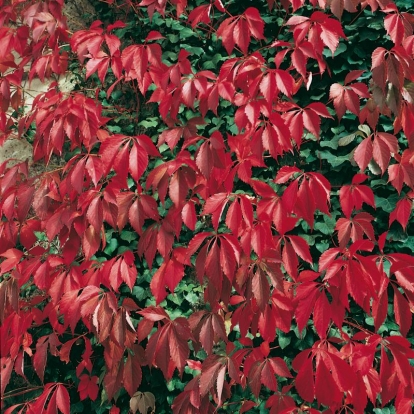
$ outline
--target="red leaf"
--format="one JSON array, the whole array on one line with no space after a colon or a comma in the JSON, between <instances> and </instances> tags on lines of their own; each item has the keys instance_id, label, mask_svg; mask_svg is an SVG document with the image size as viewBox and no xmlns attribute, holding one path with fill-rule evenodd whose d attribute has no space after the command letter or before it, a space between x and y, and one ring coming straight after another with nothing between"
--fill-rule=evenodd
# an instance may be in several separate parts
<instances>
[{"instance_id":1,"label":"red leaf","mask_svg":"<svg viewBox=\"0 0 414 414\"><path fill-rule=\"evenodd\" d=\"M69 394L65 386L58 384L56 390L56 398L57 406L62 413L65 414L70 414L70 401Z\"/></svg>"},{"instance_id":2,"label":"red leaf","mask_svg":"<svg viewBox=\"0 0 414 414\"><path fill-rule=\"evenodd\" d=\"M106 76L110 61L110 57L106 53L99 51L96 56L92 57L90 54L85 57L90 57L86 65L86 79L88 79L93 73L98 72L98 76L102 84L103 84Z\"/></svg>"},{"instance_id":3,"label":"red leaf","mask_svg":"<svg viewBox=\"0 0 414 414\"><path fill-rule=\"evenodd\" d=\"M255 298L257 302L259 309L263 311L269 300L269 296L270 290L269 283L267 279L265 274L260 269L254 273L252 280L252 291Z\"/></svg>"},{"instance_id":4,"label":"red leaf","mask_svg":"<svg viewBox=\"0 0 414 414\"><path fill-rule=\"evenodd\" d=\"M209 390L213 387L213 383L217 381L217 377L219 372L223 366L223 358L216 355L211 355L205 359L202 365L202 370L200 378L200 395L202 396L206 395Z\"/></svg>"},{"instance_id":5,"label":"red leaf","mask_svg":"<svg viewBox=\"0 0 414 414\"><path fill-rule=\"evenodd\" d=\"M236 24L235 24L233 33L232 33L235 44L237 44L245 55L247 55L249 43L250 43L250 36L248 23L243 19L239 19Z\"/></svg>"},{"instance_id":6,"label":"red leaf","mask_svg":"<svg viewBox=\"0 0 414 414\"><path fill-rule=\"evenodd\" d=\"M339 120L342 118L346 111L346 107L343 96L344 94L344 89L342 85L336 83L331 85L330 90L330 98L333 99L335 110Z\"/></svg>"},{"instance_id":7,"label":"red leaf","mask_svg":"<svg viewBox=\"0 0 414 414\"><path fill-rule=\"evenodd\" d=\"M398 221L400 223L404 230L406 229L409 219L411 215L412 205L412 201L407 198L403 198L397 202L395 209L391 212L389 219L389 227L394 221Z\"/></svg>"},{"instance_id":8,"label":"red leaf","mask_svg":"<svg viewBox=\"0 0 414 414\"><path fill-rule=\"evenodd\" d=\"M100 245L101 240L101 236L100 231L96 231L93 226L89 226L85 231L82 240L82 245L85 256L86 259L90 259L97 251Z\"/></svg>"},{"instance_id":9,"label":"red leaf","mask_svg":"<svg viewBox=\"0 0 414 414\"><path fill-rule=\"evenodd\" d=\"M87 398L89 398L93 401L95 401L97 397L99 390L99 388L97 384L98 378L99 377L94 376L90 377L86 374L82 374L80 378L80 382L78 386L78 391L80 398L81 401Z\"/></svg>"},{"instance_id":10,"label":"red leaf","mask_svg":"<svg viewBox=\"0 0 414 414\"><path fill-rule=\"evenodd\" d=\"M237 23L237 21L235 21L233 17L232 17L223 21L216 32L218 36L222 38L223 45L225 48L229 56L231 54L234 48L235 44L235 40L233 36L233 34L235 31L235 27Z\"/></svg>"},{"instance_id":11,"label":"red leaf","mask_svg":"<svg viewBox=\"0 0 414 414\"><path fill-rule=\"evenodd\" d=\"M113 319L113 323L111 333L111 339L115 342L121 347L124 345L126 336L126 320L125 313L121 310L116 313L114 318Z\"/></svg>"},{"instance_id":12,"label":"red leaf","mask_svg":"<svg viewBox=\"0 0 414 414\"><path fill-rule=\"evenodd\" d=\"M129 171L133 179L138 182L148 165L148 155L143 147L141 147L135 142L130 151L129 158Z\"/></svg>"},{"instance_id":13,"label":"red leaf","mask_svg":"<svg viewBox=\"0 0 414 414\"><path fill-rule=\"evenodd\" d=\"M174 259L170 259L160 265L161 266L153 276L150 285L151 291L154 296L156 300L157 305L164 300L167 295L165 288L167 286L170 292L174 292L174 290L177 285L184 276L184 268L183 264L179 263Z\"/></svg>"},{"instance_id":14,"label":"red leaf","mask_svg":"<svg viewBox=\"0 0 414 414\"><path fill-rule=\"evenodd\" d=\"M294 80L292 76L286 71L284 70L277 69L273 72L275 73L276 84L279 90L284 94L290 97L293 92L294 84Z\"/></svg>"},{"instance_id":15,"label":"red leaf","mask_svg":"<svg viewBox=\"0 0 414 414\"><path fill-rule=\"evenodd\" d=\"M211 3L207 5L201 5L193 9L188 16L188 20L191 24L192 28L194 28L200 23L210 24L210 21Z\"/></svg>"},{"instance_id":16,"label":"red leaf","mask_svg":"<svg viewBox=\"0 0 414 414\"><path fill-rule=\"evenodd\" d=\"M330 319L331 308L325 294L321 293L315 302L314 306L313 315L314 323L316 330L318 334L321 339L326 337L326 333L331 317Z\"/></svg>"},{"instance_id":17,"label":"red leaf","mask_svg":"<svg viewBox=\"0 0 414 414\"><path fill-rule=\"evenodd\" d=\"M101 227L102 229L103 219L103 212L102 201L100 197L96 195L90 203L88 209L86 213L86 216L89 222L93 227L95 231L95 232L100 233Z\"/></svg>"},{"instance_id":18,"label":"red leaf","mask_svg":"<svg viewBox=\"0 0 414 414\"><path fill-rule=\"evenodd\" d=\"M411 376L411 371L410 364L406 355L405 355L400 351L399 347L390 347L391 352L394 358L394 365L396 373L398 378L404 386L408 386L410 382Z\"/></svg>"},{"instance_id":19,"label":"red leaf","mask_svg":"<svg viewBox=\"0 0 414 414\"><path fill-rule=\"evenodd\" d=\"M358 79L364 72L364 70L351 70L346 76L344 81L344 85L348 85L349 84L353 81Z\"/></svg>"},{"instance_id":20,"label":"red leaf","mask_svg":"<svg viewBox=\"0 0 414 414\"><path fill-rule=\"evenodd\" d=\"M169 319L168 315L162 308L158 307L150 306L138 312L140 315L144 316L144 318L153 322L161 321L161 320L165 319Z\"/></svg>"},{"instance_id":21,"label":"red leaf","mask_svg":"<svg viewBox=\"0 0 414 414\"><path fill-rule=\"evenodd\" d=\"M264 39L264 34L263 36L264 28L264 22L261 17L259 12L256 8L252 7L250 7L245 10L244 15L247 21L248 25L250 31L252 36L259 40L260 39Z\"/></svg>"},{"instance_id":22,"label":"red leaf","mask_svg":"<svg viewBox=\"0 0 414 414\"><path fill-rule=\"evenodd\" d=\"M328 406L339 403L342 398L339 388L335 382L334 382L329 370L326 365L322 357L318 362L316 370L315 390L316 396L318 403Z\"/></svg>"},{"instance_id":23,"label":"red leaf","mask_svg":"<svg viewBox=\"0 0 414 414\"><path fill-rule=\"evenodd\" d=\"M196 158L196 162L198 167L204 176L208 179L213 170L214 165L213 156L211 149L208 142L204 142L200 147L197 154Z\"/></svg>"},{"instance_id":24,"label":"red leaf","mask_svg":"<svg viewBox=\"0 0 414 414\"><path fill-rule=\"evenodd\" d=\"M411 267L407 267L400 270L396 270L394 271L399 285L406 291L414 293L414 273Z\"/></svg>"},{"instance_id":25,"label":"red leaf","mask_svg":"<svg viewBox=\"0 0 414 414\"><path fill-rule=\"evenodd\" d=\"M37 374L43 383L43 381L47 358L47 353L49 342L48 343L49 336L43 336L39 338L36 344L36 351L33 357L33 366Z\"/></svg>"},{"instance_id":26,"label":"red leaf","mask_svg":"<svg viewBox=\"0 0 414 414\"><path fill-rule=\"evenodd\" d=\"M123 374L123 383L124 387L130 396L132 398L134 394L138 388L141 383L142 377L141 364L138 355L133 355L129 353L127 359L125 363Z\"/></svg>"},{"instance_id":27,"label":"red leaf","mask_svg":"<svg viewBox=\"0 0 414 414\"><path fill-rule=\"evenodd\" d=\"M229 200L227 193L218 193L208 198L204 206L203 214L212 214L212 220L214 229L217 230L220 219L225 207Z\"/></svg>"},{"instance_id":28,"label":"red leaf","mask_svg":"<svg viewBox=\"0 0 414 414\"><path fill-rule=\"evenodd\" d=\"M207 276L216 287L219 288L222 282L222 272L220 258L220 249L218 245L217 240L214 240L205 260L205 272Z\"/></svg>"},{"instance_id":29,"label":"red leaf","mask_svg":"<svg viewBox=\"0 0 414 414\"><path fill-rule=\"evenodd\" d=\"M274 357L269 359L270 364L275 374L281 377L288 378L292 378L292 375L291 375L286 363L283 359L278 357Z\"/></svg>"},{"instance_id":30,"label":"red leaf","mask_svg":"<svg viewBox=\"0 0 414 414\"><path fill-rule=\"evenodd\" d=\"M226 367L224 365L219 371L217 377L217 382L216 382L218 401L218 406L221 406L222 402L221 400L223 389L225 378L226 371Z\"/></svg>"},{"instance_id":31,"label":"red leaf","mask_svg":"<svg viewBox=\"0 0 414 414\"><path fill-rule=\"evenodd\" d=\"M196 226L197 221L197 217L195 208L195 204L190 199L184 206L181 213L182 218L184 223L190 230L194 231Z\"/></svg>"},{"instance_id":32,"label":"red leaf","mask_svg":"<svg viewBox=\"0 0 414 414\"><path fill-rule=\"evenodd\" d=\"M169 349L171 360L174 364L174 365L178 370L181 376L182 376L189 354L188 340L192 338L191 332L187 320L183 318L176 318L171 324L171 328L169 334Z\"/></svg>"},{"instance_id":33,"label":"red leaf","mask_svg":"<svg viewBox=\"0 0 414 414\"><path fill-rule=\"evenodd\" d=\"M386 170L390 161L391 153L394 154L398 153L398 142L396 137L390 134L386 133L376 133L373 144L373 157L376 162L380 167L383 174Z\"/></svg>"},{"instance_id":34,"label":"red leaf","mask_svg":"<svg viewBox=\"0 0 414 414\"><path fill-rule=\"evenodd\" d=\"M239 413L242 414L247 412L257 405L254 401L246 400L244 400L240 408Z\"/></svg>"},{"instance_id":35,"label":"red leaf","mask_svg":"<svg viewBox=\"0 0 414 414\"><path fill-rule=\"evenodd\" d=\"M23 256L23 252L20 250L13 248L11 248L4 252L5 253L0 254L0 257L5 257L6 259L1 264L0 268L0 272L3 274L10 271L12 269L20 262L20 260Z\"/></svg>"},{"instance_id":36,"label":"red leaf","mask_svg":"<svg viewBox=\"0 0 414 414\"><path fill-rule=\"evenodd\" d=\"M123 371L123 364L117 362L110 371L107 371L104 377L103 382L108 399L111 400L121 387Z\"/></svg>"},{"instance_id":37,"label":"red leaf","mask_svg":"<svg viewBox=\"0 0 414 414\"><path fill-rule=\"evenodd\" d=\"M295 380L295 386L300 396L306 401L311 402L314 400L315 390L315 386L313 370L313 364L311 358L307 358L306 360L300 368ZM296 357L294 361L296 360L305 353L307 353L310 351L304 351Z\"/></svg>"},{"instance_id":38,"label":"red leaf","mask_svg":"<svg viewBox=\"0 0 414 414\"><path fill-rule=\"evenodd\" d=\"M401 334L405 337L410 329L412 324L412 317L409 303L407 300L399 291L395 286L393 286L394 290L394 305L395 319L397 323L400 327Z\"/></svg>"},{"instance_id":39,"label":"red leaf","mask_svg":"<svg viewBox=\"0 0 414 414\"><path fill-rule=\"evenodd\" d=\"M405 36L405 32L403 20L398 12L393 14L390 14L385 17L384 22L384 26L388 34L395 45L401 45L402 41Z\"/></svg>"},{"instance_id":40,"label":"red leaf","mask_svg":"<svg viewBox=\"0 0 414 414\"><path fill-rule=\"evenodd\" d=\"M192 314L189 319L189 323L192 330L195 335L208 355L212 354L213 344L222 340L227 342L227 338L225 326L223 318L219 313L208 313L204 311L200 311Z\"/></svg>"},{"instance_id":41,"label":"red leaf","mask_svg":"<svg viewBox=\"0 0 414 414\"><path fill-rule=\"evenodd\" d=\"M298 236L289 236L287 237L294 248L297 255L299 256L304 260L311 264L313 263L312 257L311 257L310 253L309 246L304 239Z\"/></svg>"},{"instance_id":42,"label":"red leaf","mask_svg":"<svg viewBox=\"0 0 414 414\"><path fill-rule=\"evenodd\" d=\"M359 115L360 105L359 97L358 96L352 89L349 89L344 91L343 96L344 101L347 109L351 112L356 115Z\"/></svg>"},{"instance_id":43,"label":"red leaf","mask_svg":"<svg viewBox=\"0 0 414 414\"><path fill-rule=\"evenodd\" d=\"M362 204L365 203L375 208L375 203L373 191L370 187L363 185L355 184L361 179L356 176L364 176L360 178L364 181L366 176L363 174L357 174L353 180L353 184L351 185L342 186L339 192L341 207L346 217L350 217L350 216L354 208L358 210L362 208Z\"/></svg>"},{"instance_id":44,"label":"red leaf","mask_svg":"<svg viewBox=\"0 0 414 414\"><path fill-rule=\"evenodd\" d=\"M313 311L315 302L321 293L319 291L319 287L317 283L302 283L297 289L297 294L295 300L297 304L295 308L295 318L297 322L300 333L304 328L309 320L310 316Z\"/></svg>"},{"instance_id":45,"label":"red leaf","mask_svg":"<svg viewBox=\"0 0 414 414\"><path fill-rule=\"evenodd\" d=\"M150 269L152 268L153 261L156 253L157 247L158 225L154 224L148 227L144 232L141 237L138 244L138 255L142 257L144 255Z\"/></svg>"},{"instance_id":46,"label":"red leaf","mask_svg":"<svg viewBox=\"0 0 414 414\"><path fill-rule=\"evenodd\" d=\"M369 163L373 157L373 146L372 141L370 137L364 139L357 147L354 152L353 156L355 161L358 165L361 171L365 171Z\"/></svg>"},{"instance_id":47,"label":"red leaf","mask_svg":"<svg viewBox=\"0 0 414 414\"><path fill-rule=\"evenodd\" d=\"M276 83L276 79L273 73L269 71L266 75L263 76L259 86L261 92L268 103L271 104L277 95L276 90L277 92Z\"/></svg>"},{"instance_id":48,"label":"red leaf","mask_svg":"<svg viewBox=\"0 0 414 414\"><path fill-rule=\"evenodd\" d=\"M167 220L164 220L158 230L157 239L157 249L163 258L166 259L170 252L174 241L174 235L173 230Z\"/></svg>"},{"instance_id":49,"label":"red leaf","mask_svg":"<svg viewBox=\"0 0 414 414\"><path fill-rule=\"evenodd\" d=\"M291 179L295 173L302 173L302 171L296 167L286 166L284 166L279 169L277 174L275 180L276 183L281 184L285 183Z\"/></svg>"}]
</instances>

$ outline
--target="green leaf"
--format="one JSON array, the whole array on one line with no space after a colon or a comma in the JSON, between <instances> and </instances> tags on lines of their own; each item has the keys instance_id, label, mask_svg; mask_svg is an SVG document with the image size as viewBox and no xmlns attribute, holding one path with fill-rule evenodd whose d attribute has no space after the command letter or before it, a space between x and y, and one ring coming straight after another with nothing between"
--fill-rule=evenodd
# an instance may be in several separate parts
<instances>
[{"instance_id":1,"label":"green leaf","mask_svg":"<svg viewBox=\"0 0 414 414\"><path fill-rule=\"evenodd\" d=\"M393 194L387 198L379 197L374 195L375 199L375 203L376 207L381 209L388 213L391 213L395 208L396 204L399 199L398 195Z\"/></svg>"},{"instance_id":2,"label":"green leaf","mask_svg":"<svg viewBox=\"0 0 414 414\"><path fill-rule=\"evenodd\" d=\"M169 41L170 42L174 44L174 43L178 43L180 39L180 37L176 34L170 34L166 36Z\"/></svg>"},{"instance_id":3,"label":"green leaf","mask_svg":"<svg viewBox=\"0 0 414 414\"><path fill-rule=\"evenodd\" d=\"M130 243L138 239L138 235L136 232L123 230L120 235L120 238Z\"/></svg>"},{"instance_id":4,"label":"green leaf","mask_svg":"<svg viewBox=\"0 0 414 414\"><path fill-rule=\"evenodd\" d=\"M395 413L395 409L393 408L389 409L391 408L383 407L385 408L374 408L373 411L376 414L393 414Z\"/></svg>"},{"instance_id":5,"label":"green leaf","mask_svg":"<svg viewBox=\"0 0 414 414\"><path fill-rule=\"evenodd\" d=\"M326 235L329 235L333 233L335 226L336 222L335 218L324 215L323 218L324 222L315 222L314 228L322 233Z\"/></svg>"},{"instance_id":6,"label":"green leaf","mask_svg":"<svg viewBox=\"0 0 414 414\"><path fill-rule=\"evenodd\" d=\"M138 301L142 301L147 298L150 294L149 291L146 290L140 286L134 286L132 291L132 295L138 299Z\"/></svg>"},{"instance_id":7,"label":"green leaf","mask_svg":"<svg viewBox=\"0 0 414 414\"><path fill-rule=\"evenodd\" d=\"M341 54L345 52L347 50L347 46L345 43L341 42L338 45L337 49L335 50L334 57L336 57ZM332 57L332 53L329 49L325 48L323 52L323 55L328 58L330 58Z\"/></svg>"},{"instance_id":8,"label":"green leaf","mask_svg":"<svg viewBox=\"0 0 414 414\"><path fill-rule=\"evenodd\" d=\"M107 245L105 249L104 248L104 253L108 255L113 255L119 245L118 240L115 238L111 238L107 243Z\"/></svg>"},{"instance_id":9,"label":"green leaf","mask_svg":"<svg viewBox=\"0 0 414 414\"><path fill-rule=\"evenodd\" d=\"M284 349L290 345L291 341L291 337L287 335L280 331L278 331L278 337L277 335L279 346L282 348L280 349Z\"/></svg>"},{"instance_id":10,"label":"green leaf","mask_svg":"<svg viewBox=\"0 0 414 414\"><path fill-rule=\"evenodd\" d=\"M326 160L331 166L335 168L341 165L345 162L349 162L350 160L350 155L341 156L335 155L328 151L316 151L317 155L322 159Z\"/></svg>"},{"instance_id":11,"label":"green leaf","mask_svg":"<svg viewBox=\"0 0 414 414\"><path fill-rule=\"evenodd\" d=\"M145 128L149 128L156 127L159 125L160 121L158 118L146 118L148 119L139 122L138 124L139 126L143 126Z\"/></svg>"},{"instance_id":12,"label":"green leaf","mask_svg":"<svg viewBox=\"0 0 414 414\"><path fill-rule=\"evenodd\" d=\"M187 301L192 305L196 305L197 304L200 302L200 297L194 293L192 292L190 292L184 296Z\"/></svg>"},{"instance_id":13,"label":"green leaf","mask_svg":"<svg viewBox=\"0 0 414 414\"><path fill-rule=\"evenodd\" d=\"M116 100L122 97L123 95L123 91L121 90L114 90L111 94L111 98L114 100Z\"/></svg>"},{"instance_id":14,"label":"green leaf","mask_svg":"<svg viewBox=\"0 0 414 414\"><path fill-rule=\"evenodd\" d=\"M197 36L196 34L191 28L187 27L182 27L184 28L180 29L179 36L181 40L186 39L190 37Z\"/></svg>"}]
</instances>

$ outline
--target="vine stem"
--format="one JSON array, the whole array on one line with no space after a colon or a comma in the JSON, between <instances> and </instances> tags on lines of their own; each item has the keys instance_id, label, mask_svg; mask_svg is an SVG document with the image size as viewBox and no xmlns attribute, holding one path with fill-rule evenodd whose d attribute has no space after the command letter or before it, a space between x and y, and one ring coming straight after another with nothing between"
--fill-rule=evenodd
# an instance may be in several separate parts
<instances>
[{"instance_id":1,"label":"vine stem","mask_svg":"<svg viewBox=\"0 0 414 414\"><path fill-rule=\"evenodd\" d=\"M22 391L20 391L16 392L15 390L8 393L5 393L2 397L1 395L1 400L6 400L4 399L15 397L21 395L44 388L43 386L35 386L35 387L28 389L22 389Z\"/></svg>"}]
</instances>

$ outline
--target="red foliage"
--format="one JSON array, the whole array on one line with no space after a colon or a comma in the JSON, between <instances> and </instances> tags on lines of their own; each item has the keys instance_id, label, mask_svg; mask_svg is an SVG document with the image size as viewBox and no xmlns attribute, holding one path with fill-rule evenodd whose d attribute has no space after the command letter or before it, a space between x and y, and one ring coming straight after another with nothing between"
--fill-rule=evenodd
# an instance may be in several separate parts
<instances>
[{"instance_id":1,"label":"red foliage","mask_svg":"<svg viewBox=\"0 0 414 414\"><path fill-rule=\"evenodd\" d=\"M414 352L407 337L414 307L414 259L406 253L384 253L385 235L375 235L372 214L360 210L366 206L375 209L374 193L367 183L366 168L373 160L399 193L408 189L389 216L389 227L396 221L406 230L414 198L412 103L408 97L404 82L414 81L413 17L385 1L310 1L329 8L336 18L323 11L314 11L309 17L293 16L284 23L293 34L293 43L276 41L265 48L279 48L271 68L258 50L250 53L252 41L264 41L264 21L255 7L249 7L240 15L225 17L215 30L211 25L214 10L227 11L220 0L194 8L187 17L191 27L206 26L221 40L228 54L242 52L224 62L217 74L205 69L194 73L186 51L181 50L175 64L168 65L162 60L161 33L151 32L143 43L122 48L120 39L110 32L125 25L119 21L105 28L99 21L69 37L61 1L0 3L0 142L4 142L17 132L20 136L34 124L33 156L36 161L62 155L65 144L77 152L63 168L32 177L26 164L0 166L0 282L1 394L6 388L13 372L25 379L26 359L43 384L49 355L67 364L73 347L81 342L83 351L76 369L79 400L95 400L102 385L108 400L114 400L122 386L131 398L142 383L142 366L157 367L169 381L177 370L181 377L186 367L198 372L171 405L175 413L212 413L230 398L233 386L249 387L257 399L263 386L275 393L266 401L271 413L320 412L305 406L299 408L288 393L293 386L304 402L328 406L331 413L352 406L355 412L363 412L368 403L382 406L394 400L398 414L410 413L414 385L412 365ZM330 216L333 187L321 173L284 165L267 184L253 178L252 168L266 166L266 161L302 149L306 130L318 140L321 134L321 118L331 118L326 105L318 101L303 107L292 100L303 83L310 85L313 76L307 70L308 59L316 62L321 74L328 69L323 52L326 48L334 55L340 40L346 38L339 20L344 9L351 12L360 4L385 13L385 28L394 46L388 50L379 46L372 54L372 86L356 81L363 71L351 71L342 84L332 83L329 95L339 122L348 110L374 129L357 146L352 156L361 171L337 191L343 216L335 220L339 245L313 258L309 242L294 232L300 220L314 230L316 213ZM67 41L90 77L95 73L103 84L110 68L117 81L107 92L109 97L118 82L135 82L142 96L151 91L149 102L158 103L159 113L169 126L159 137L158 148L148 135L126 136L109 132L100 102L78 91L65 95L54 87L35 98L34 109L16 119L8 111L21 105L20 87L25 64L30 64L29 79L43 79L66 71L68 55L59 46ZM189 319L171 317L159 305L189 271L194 273L211 308L194 312ZM223 137L217 130L206 137L197 134L198 117L182 126L178 119L180 106L199 109L202 116L217 112L219 99L235 107L235 123L240 135ZM283 359L270 353L278 331L289 332L293 320L301 332L311 320L320 339L294 358L291 370ZM21 406L8 408L5 412L71 412L67 383L45 383L39 396ZM136 261L144 261L151 270L158 256L163 262L154 272L149 287L157 305L141 309L130 296L120 301L120 289L133 289L138 276ZM121 232L128 224L139 235L136 251L128 250L101 263L94 255L106 247L105 227ZM389 293L393 300L395 321L402 336L381 336L377 333L388 313ZM357 306L374 319L374 332L366 330L348 318L352 306ZM102 345L106 371L99 379L93 370L94 344ZM378 116L392 113L396 116L394 134L377 131ZM134 6L165 15L166 1L146 0ZM200 221L212 223L208 230L194 234L186 244L180 237L184 225L193 232ZM378 102L373 92L392 90L400 96L394 105ZM48 321L52 332L34 340L30 331ZM236 349L227 332L238 325L242 349ZM163 160L159 148L165 143L177 153L174 159ZM203 348L207 356L202 362L189 360L190 350ZM245 194L233 188L236 177L253 191ZM395 135L401 130L407 135L407 148L402 150ZM283 7L297 9L305 3L300 0L282 1ZM178 16L186 11L187 1L173 1ZM352 336L341 330L346 322L360 331ZM20 288L34 286L34 295L20 297ZM245 399L239 412L248 412L256 403ZM74 335L79 321L85 328L85 334ZM340 337L329 334L333 326L339 327ZM213 347L221 342L226 347L216 354ZM153 159L160 159L154 169L147 171ZM279 377L289 381L289 386L280 387ZM260 345L248 338L261 336ZM289 53L290 66L281 63ZM268 0L270 10L278 3ZM366 104L361 112L360 101L366 99ZM18 64L13 55L23 57ZM159 211L169 204L166 214Z\"/></svg>"}]
</instances>

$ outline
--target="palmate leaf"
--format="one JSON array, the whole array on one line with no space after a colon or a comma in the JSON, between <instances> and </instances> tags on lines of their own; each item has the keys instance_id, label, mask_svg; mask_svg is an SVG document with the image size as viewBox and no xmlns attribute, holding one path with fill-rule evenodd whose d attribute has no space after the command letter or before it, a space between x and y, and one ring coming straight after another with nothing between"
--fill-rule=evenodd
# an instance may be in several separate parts
<instances>
[{"instance_id":1,"label":"palmate leaf","mask_svg":"<svg viewBox=\"0 0 414 414\"><path fill-rule=\"evenodd\" d=\"M221 314L214 312L209 313L205 311L200 311L192 314L189 319L189 322L192 332L208 355L212 354L213 344L222 340L227 342L227 338L224 320Z\"/></svg>"},{"instance_id":2,"label":"palmate leaf","mask_svg":"<svg viewBox=\"0 0 414 414\"><path fill-rule=\"evenodd\" d=\"M176 258L172 257L162 264L160 268L154 274L150 285L151 291L155 298L157 304L163 301L167 295L166 288L167 286L170 292L174 292L175 288L183 277L184 275L184 265L176 260Z\"/></svg>"},{"instance_id":3,"label":"palmate leaf","mask_svg":"<svg viewBox=\"0 0 414 414\"><path fill-rule=\"evenodd\" d=\"M337 83L331 85L330 90L330 98L333 99L334 106L339 120L341 120L347 109L355 115L359 115L360 109L360 98L368 98L370 97L367 86L362 83L355 83L351 85L347 86L343 86Z\"/></svg>"},{"instance_id":4,"label":"palmate leaf","mask_svg":"<svg viewBox=\"0 0 414 414\"><path fill-rule=\"evenodd\" d=\"M389 227L395 221L399 222L404 229L406 229L409 219L411 215L412 207L412 200L408 197L401 199L397 202L395 209L391 213L389 217Z\"/></svg>"},{"instance_id":5,"label":"palmate leaf","mask_svg":"<svg viewBox=\"0 0 414 414\"><path fill-rule=\"evenodd\" d=\"M271 414L276 414L284 410L288 410L295 409L296 405L292 397L288 395L283 393L287 387L283 387L281 392L277 392L269 397L266 403L266 408L269 408Z\"/></svg>"},{"instance_id":6,"label":"palmate leaf","mask_svg":"<svg viewBox=\"0 0 414 414\"><path fill-rule=\"evenodd\" d=\"M368 177L364 174L356 174L353 179L351 185L342 186L339 193L341 206L344 213L346 217L349 217L354 209L358 210L362 208L362 204L365 203L375 208L375 204L374 195L372 189L365 185L360 184Z\"/></svg>"},{"instance_id":7,"label":"palmate leaf","mask_svg":"<svg viewBox=\"0 0 414 414\"><path fill-rule=\"evenodd\" d=\"M228 373L231 379L237 382L240 382L240 374L234 362L231 358L222 357L213 354L205 359L202 365L202 369L200 377L200 393L201 397L205 396L214 385L216 386L218 396L222 396L223 389L225 382L225 374Z\"/></svg>"},{"instance_id":8,"label":"palmate leaf","mask_svg":"<svg viewBox=\"0 0 414 414\"><path fill-rule=\"evenodd\" d=\"M237 18L231 17L222 22L217 31L217 35L222 38L223 44L229 56L237 44L243 53L247 55L247 51L250 41L250 37L252 36L259 40L264 38L263 33L264 27L264 23L257 9L253 7L247 8L242 16Z\"/></svg>"},{"instance_id":9,"label":"palmate leaf","mask_svg":"<svg viewBox=\"0 0 414 414\"><path fill-rule=\"evenodd\" d=\"M48 383L45 387L41 395L37 399L33 405L33 409L35 410L51 412L55 413L58 409L64 414L70 414L70 399L69 394L67 390L62 384Z\"/></svg>"},{"instance_id":10,"label":"palmate leaf","mask_svg":"<svg viewBox=\"0 0 414 414\"><path fill-rule=\"evenodd\" d=\"M195 8L191 11L188 17L189 22L190 22L193 29L200 23L210 24L210 14L212 7L211 3L207 5L202 5Z\"/></svg>"},{"instance_id":11,"label":"palmate leaf","mask_svg":"<svg viewBox=\"0 0 414 414\"><path fill-rule=\"evenodd\" d=\"M326 14L316 11L309 18L302 16L295 16L290 18L285 24L289 26L294 26L292 30L295 38L295 42L300 42L306 36L313 37L315 32L318 33L317 42L314 46L317 53L321 54L324 46L327 46L331 51L333 55L339 43L339 38L345 38L345 35L341 26L337 20L329 18Z\"/></svg>"},{"instance_id":12,"label":"palmate leaf","mask_svg":"<svg viewBox=\"0 0 414 414\"><path fill-rule=\"evenodd\" d=\"M371 240L374 240L374 231L373 227L371 223L375 218L368 213L362 212L355 215L352 219L342 218L338 219L335 228L338 232L338 239L341 247L345 247L350 239L354 242L358 240L362 239L364 234Z\"/></svg>"},{"instance_id":13,"label":"palmate leaf","mask_svg":"<svg viewBox=\"0 0 414 414\"><path fill-rule=\"evenodd\" d=\"M78 386L78 390L80 398L81 401L89 397L92 401L96 400L98 394L99 388L97 384L98 378L97 376L90 377L86 374L84 374L80 376L80 382Z\"/></svg>"},{"instance_id":14,"label":"palmate leaf","mask_svg":"<svg viewBox=\"0 0 414 414\"><path fill-rule=\"evenodd\" d=\"M324 338L330 321L330 305L326 297L324 290L320 290L320 283L309 282L299 285L298 292L295 300L297 304L295 307L295 318L298 324L299 329L301 332L306 325L312 312L315 327L320 338Z\"/></svg>"},{"instance_id":15,"label":"palmate leaf","mask_svg":"<svg viewBox=\"0 0 414 414\"><path fill-rule=\"evenodd\" d=\"M314 350L306 350L301 352L293 361L293 367L298 373L296 380L296 386L300 395L307 401L311 402L315 398L321 403L328 405L332 405L339 404L343 397L343 393L352 388L356 377L355 373L347 363L338 356L328 350L312 348ZM316 370L314 370L312 361L314 357L316 361Z\"/></svg>"},{"instance_id":16,"label":"palmate leaf","mask_svg":"<svg viewBox=\"0 0 414 414\"><path fill-rule=\"evenodd\" d=\"M279 171L276 177L275 182L280 184L285 183L297 174L299 174L288 186L284 192L282 197L282 201L287 212L292 212L298 217L305 219L309 224L313 228L315 210L318 209L324 213L329 214L328 208L330 204L330 184L323 175L316 173L304 173L296 167L282 167ZM283 233L288 230L281 231L280 224L277 229Z\"/></svg>"},{"instance_id":17,"label":"palmate leaf","mask_svg":"<svg viewBox=\"0 0 414 414\"><path fill-rule=\"evenodd\" d=\"M161 308L151 307L138 312L146 319L151 322L158 321L164 321L158 326L157 330L149 339L146 349L147 364L156 366L161 369L166 379L170 379L176 367L181 376L189 354L188 340L193 339L193 337L188 322L185 318L177 318L173 322ZM148 331L151 330L152 324Z\"/></svg>"},{"instance_id":18,"label":"palmate leaf","mask_svg":"<svg viewBox=\"0 0 414 414\"><path fill-rule=\"evenodd\" d=\"M252 365L246 374L247 376L249 385L253 393L256 397L259 395L261 386L262 385L273 391L277 391L278 386L275 374L276 375L286 378L290 378L291 375L287 366L283 359L276 357L267 359L263 361L258 361Z\"/></svg>"},{"instance_id":19,"label":"palmate leaf","mask_svg":"<svg viewBox=\"0 0 414 414\"><path fill-rule=\"evenodd\" d=\"M155 396L150 392L135 392L130 401L130 408L133 414L134 414L138 411L140 414L144 414L148 413L148 410L154 410L156 405Z\"/></svg>"},{"instance_id":20,"label":"palmate leaf","mask_svg":"<svg viewBox=\"0 0 414 414\"><path fill-rule=\"evenodd\" d=\"M373 135L373 140L370 136L364 139L358 146L354 152L354 159L363 172L372 158L377 163L383 173L385 172L390 162L391 154L397 154L399 148L397 138L391 134L381 132Z\"/></svg>"},{"instance_id":21,"label":"palmate leaf","mask_svg":"<svg viewBox=\"0 0 414 414\"><path fill-rule=\"evenodd\" d=\"M398 163L396 164L389 165L388 170L389 180L400 194L404 184L408 185L411 189L413 186L414 171L410 160L412 157L412 152L408 149L403 151L401 158L398 154L393 155Z\"/></svg>"}]
</instances>

